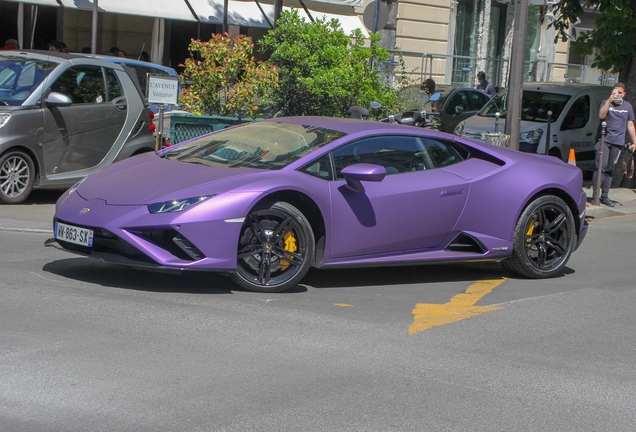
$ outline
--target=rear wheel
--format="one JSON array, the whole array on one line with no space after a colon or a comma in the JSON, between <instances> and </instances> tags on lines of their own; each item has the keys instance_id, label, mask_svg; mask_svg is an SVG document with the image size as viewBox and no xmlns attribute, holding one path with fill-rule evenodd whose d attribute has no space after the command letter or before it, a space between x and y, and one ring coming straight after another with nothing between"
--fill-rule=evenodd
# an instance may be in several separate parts
<instances>
[{"instance_id":1,"label":"rear wheel","mask_svg":"<svg viewBox=\"0 0 636 432\"><path fill-rule=\"evenodd\" d=\"M0 201L9 204L15 204L23 202L29 195L32 189L34 183L35 175L34 165L32 159L25 153L21 151L9 151L0 158Z\"/></svg>"},{"instance_id":2,"label":"rear wheel","mask_svg":"<svg viewBox=\"0 0 636 432\"><path fill-rule=\"evenodd\" d=\"M515 228L513 242L513 254L511 258L503 262L503 266L509 271L523 277L534 278L545 278L552 277L560 273L567 263L576 245L575 222L571 211L564 201L555 196L543 196L530 203L522 213Z\"/></svg>"},{"instance_id":3,"label":"rear wheel","mask_svg":"<svg viewBox=\"0 0 636 432\"><path fill-rule=\"evenodd\" d=\"M301 212L290 204L283 202L279 202L269 206L252 210L245 219L239 240L237 256L237 272L232 274L233 280L239 285L247 290L259 292L282 292L294 286L304 277L311 265L315 250L315 243L313 234L310 224Z\"/></svg>"}]
</instances>

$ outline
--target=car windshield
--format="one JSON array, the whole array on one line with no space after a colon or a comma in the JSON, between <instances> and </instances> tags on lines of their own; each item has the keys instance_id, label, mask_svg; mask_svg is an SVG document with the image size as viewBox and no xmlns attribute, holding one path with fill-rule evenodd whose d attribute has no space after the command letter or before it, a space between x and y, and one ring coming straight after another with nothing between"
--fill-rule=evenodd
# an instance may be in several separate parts
<instances>
[{"instance_id":1,"label":"car windshield","mask_svg":"<svg viewBox=\"0 0 636 432\"><path fill-rule=\"evenodd\" d=\"M0 105L20 106L31 93L58 64L51 62L41 60L27 59L22 57L4 56L0 56Z\"/></svg>"},{"instance_id":2,"label":"car windshield","mask_svg":"<svg viewBox=\"0 0 636 432\"><path fill-rule=\"evenodd\" d=\"M301 157L345 135L344 133L318 127L279 122L253 122L219 131L180 145L164 153L164 157L185 162L201 164L212 166L245 167L274 170L283 168Z\"/></svg>"},{"instance_id":3,"label":"car windshield","mask_svg":"<svg viewBox=\"0 0 636 432\"><path fill-rule=\"evenodd\" d=\"M539 122L548 122L549 111L551 113L550 117L552 122L559 117L570 98L570 96L562 94L546 92L532 91L523 91L521 115L521 120ZM484 117L495 117L498 112L501 118L505 118L507 105L508 91L504 90L492 98L482 109L478 115Z\"/></svg>"}]
</instances>

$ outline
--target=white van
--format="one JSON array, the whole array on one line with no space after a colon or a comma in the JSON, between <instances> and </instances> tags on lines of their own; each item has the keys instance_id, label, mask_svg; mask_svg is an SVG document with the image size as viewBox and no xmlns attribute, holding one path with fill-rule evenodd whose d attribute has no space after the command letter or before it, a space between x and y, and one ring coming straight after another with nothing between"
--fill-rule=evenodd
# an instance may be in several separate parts
<instances>
[{"instance_id":1,"label":"white van","mask_svg":"<svg viewBox=\"0 0 636 432\"><path fill-rule=\"evenodd\" d=\"M519 151L546 154L546 145L549 141L548 153L567 162L570 149L575 149L577 165L586 172L593 169L595 153L595 139L600 122L598 114L601 102L610 96L613 87L596 85L568 83L525 82L523 89L519 146ZM495 132L496 113L500 113L499 132L504 132L508 91L502 90L487 103L478 114L467 119L456 127L454 133L459 136L482 140L485 133ZM548 111L551 112L548 137Z\"/></svg>"}]
</instances>

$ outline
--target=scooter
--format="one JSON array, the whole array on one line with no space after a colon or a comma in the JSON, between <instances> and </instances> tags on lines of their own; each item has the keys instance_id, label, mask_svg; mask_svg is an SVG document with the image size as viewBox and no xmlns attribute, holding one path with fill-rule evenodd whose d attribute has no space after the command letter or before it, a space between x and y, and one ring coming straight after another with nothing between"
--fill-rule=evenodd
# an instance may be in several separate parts
<instances>
[{"instance_id":1,"label":"scooter","mask_svg":"<svg viewBox=\"0 0 636 432\"><path fill-rule=\"evenodd\" d=\"M401 115L397 114L391 114L386 118L380 120L380 122L393 123L418 127L422 127L430 129L437 129L437 124L439 124L439 113L437 112L428 111L425 109L420 109L416 110L410 110L403 113ZM371 107L376 109L384 107L379 102L371 102ZM440 93L436 93L431 96L429 100L433 102L439 99Z\"/></svg>"}]
</instances>

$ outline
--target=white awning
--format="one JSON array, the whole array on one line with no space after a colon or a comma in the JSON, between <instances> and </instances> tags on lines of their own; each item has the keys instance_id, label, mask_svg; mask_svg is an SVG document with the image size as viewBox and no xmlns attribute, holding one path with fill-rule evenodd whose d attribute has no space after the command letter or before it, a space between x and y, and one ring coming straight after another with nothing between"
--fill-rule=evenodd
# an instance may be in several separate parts
<instances>
[{"instance_id":1,"label":"white awning","mask_svg":"<svg viewBox=\"0 0 636 432\"><path fill-rule=\"evenodd\" d=\"M1 0L4 1L22 3L29 4L38 5L59 7L60 6L57 0Z\"/></svg>"},{"instance_id":2,"label":"white awning","mask_svg":"<svg viewBox=\"0 0 636 432\"><path fill-rule=\"evenodd\" d=\"M161 18L188 21L197 21L184 0L97 0L98 12L104 12L143 16L155 18ZM94 6L94 0L60 0L63 6L67 8L72 8L89 11L92 11Z\"/></svg>"},{"instance_id":3,"label":"white awning","mask_svg":"<svg viewBox=\"0 0 636 432\"><path fill-rule=\"evenodd\" d=\"M270 22L263 15L256 2L248 0L243 1L235 0L228 0L228 24L237 26L270 28L270 23L273 24L275 12L274 0L264 0L258 1ZM352 6L347 5L303 0L313 18L338 19L342 28L347 35L356 28L360 28L365 37L369 36L362 22ZM223 24L224 0L188 0L198 18L202 22L217 24ZM301 17L310 20L301 4L296 0L284 0L284 10L288 10L293 7L297 9Z\"/></svg>"}]
</instances>

